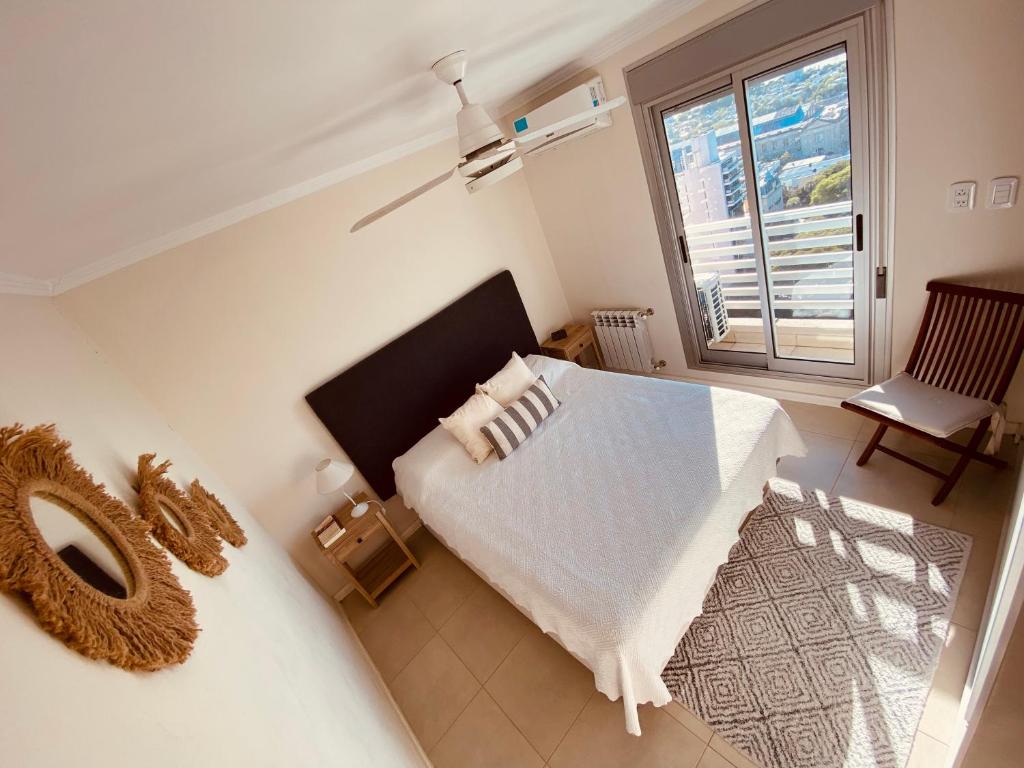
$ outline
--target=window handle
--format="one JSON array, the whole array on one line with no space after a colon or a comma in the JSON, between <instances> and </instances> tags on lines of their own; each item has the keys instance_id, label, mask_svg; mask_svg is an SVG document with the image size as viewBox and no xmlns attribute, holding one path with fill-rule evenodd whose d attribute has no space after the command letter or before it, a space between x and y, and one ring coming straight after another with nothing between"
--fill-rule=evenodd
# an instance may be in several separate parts
<instances>
[{"instance_id":1,"label":"window handle","mask_svg":"<svg viewBox=\"0 0 1024 768\"><path fill-rule=\"evenodd\" d=\"M685 264L689 263L688 252L684 235L679 235L678 239L680 247L680 251L683 263Z\"/></svg>"},{"instance_id":2,"label":"window handle","mask_svg":"<svg viewBox=\"0 0 1024 768\"><path fill-rule=\"evenodd\" d=\"M859 252L863 251L863 214L857 214L855 218L855 234L856 250Z\"/></svg>"}]
</instances>

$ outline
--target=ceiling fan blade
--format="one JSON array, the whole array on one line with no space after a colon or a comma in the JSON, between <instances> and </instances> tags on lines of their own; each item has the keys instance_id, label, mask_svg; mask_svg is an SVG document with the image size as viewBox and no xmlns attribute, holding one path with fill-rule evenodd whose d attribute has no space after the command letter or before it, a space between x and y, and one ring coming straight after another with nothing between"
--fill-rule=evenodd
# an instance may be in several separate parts
<instances>
[{"instance_id":1,"label":"ceiling fan blade","mask_svg":"<svg viewBox=\"0 0 1024 768\"><path fill-rule=\"evenodd\" d=\"M599 106L585 111L530 132L514 136L512 140L519 144L526 143L548 136L558 131L593 118L610 111L626 103L626 96L620 96L605 102Z\"/></svg>"},{"instance_id":2,"label":"ceiling fan blade","mask_svg":"<svg viewBox=\"0 0 1024 768\"><path fill-rule=\"evenodd\" d=\"M379 219L439 185L450 178L457 168L453 168L416 188L386 205L372 212L355 223L349 231L353 233Z\"/></svg>"}]
</instances>

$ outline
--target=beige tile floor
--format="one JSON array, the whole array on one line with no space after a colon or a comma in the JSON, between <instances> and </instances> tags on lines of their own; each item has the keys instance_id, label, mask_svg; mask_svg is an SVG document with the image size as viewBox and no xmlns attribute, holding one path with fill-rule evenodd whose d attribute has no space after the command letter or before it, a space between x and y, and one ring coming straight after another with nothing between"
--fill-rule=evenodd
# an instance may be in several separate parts
<instances>
[{"instance_id":1,"label":"beige tile floor","mask_svg":"<svg viewBox=\"0 0 1024 768\"><path fill-rule=\"evenodd\" d=\"M372 611L358 595L348 595L343 604L347 615L423 747L438 768L545 766L552 768L674 766L681 768L749 768L752 764L701 721L675 702L661 709L648 706L641 709L642 738L630 737L623 729L621 705L595 692L591 673L531 623L423 529L410 542L422 561L422 570L408 574L383 596L380 608ZM974 544L948 635L907 768L936 768L943 760L974 648L1013 486L1012 472L973 465L947 502L937 509L929 504L937 481L878 452L864 468L854 464L871 432L871 426L852 414L835 408L797 403L783 403L808 443L808 458L782 460L778 474L803 485L897 509L920 519L971 533ZM950 459L932 446L895 435L882 441L942 466Z\"/></svg>"}]
</instances>

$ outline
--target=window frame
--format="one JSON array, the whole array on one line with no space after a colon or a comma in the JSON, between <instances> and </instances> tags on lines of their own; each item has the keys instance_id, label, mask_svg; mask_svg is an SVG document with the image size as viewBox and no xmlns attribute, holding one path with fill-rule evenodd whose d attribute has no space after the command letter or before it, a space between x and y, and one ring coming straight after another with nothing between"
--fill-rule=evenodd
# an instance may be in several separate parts
<instances>
[{"instance_id":1,"label":"window frame","mask_svg":"<svg viewBox=\"0 0 1024 768\"><path fill-rule=\"evenodd\" d=\"M687 296L690 325L693 335L693 346L701 362L747 367L755 360L766 363L763 367L767 370L766 353L729 351L701 348L703 336L701 314L695 290L695 281L690 260L684 256L685 236L682 208L670 163L664 166L665 188L669 212L680 255L679 274L684 283L683 290ZM714 81L715 89L703 92L703 84L694 89L686 89L679 93L674 93L652 105L652 111L657 113L657 124L663 121L666 113L697 106L725 95L735 96L735 85L731 77L727 76L723 84L720 77ZM758 295L763 306L767 298L765 277L760 242L753 236L755 269L758 277ZM662 163L666 158L671 159L670 146L664 131L656 127L654 132ZM747 159L743 156L744 182L747 187L748 200L750 195ZM735 103L738 119L740 119L739 104ZM741 141L745 141L741 130Z\"/></svg>"},{"instance_id":2,"label":"window frame","mask_svg":"<svg viewBox=\"0 0 1024 768\"><path fill-rule=\"evenodd\" d=\"M850 18L766 51L754 52L729 67L641 103L633 103L633 114L687 366L691 370L851 385L871 384L888 376L891 341L892 233L892 208L891 189L893 116L890 103L891 77L887 67L888 47L882 7L878 4ZM745 81L772 68L770 61L781 67L787 54L817 45L824 50L837 34L849 35L851 30L859 41L857 52L847 47L847 57L860 56L862 76L856 86L864 115L858 127L866 181L863 200L865 250L869 252L862 302L855 307L857 324L864 323L861 361L855 361L851 376L811 371L821 364L791 365L802 361L783 358L788 363L774 368L766 363L772 347L766 333L765 365L751 365L749 360L762 354L719 351L710 356L701 350L702 333L696 297L691 295L683 249L681 213L674 192L671 157L666 165L660 121L663 111L698 102L716 92L736 94L739 121L746 119ZM752 146L744 149L744 167L749 195L757 199L757 187L750 187ZM759 274L763 267L760 236L753 237ZM630 70L650 62L650 57L625 69L628 92ZM770 332L771 318L764 312L765 332ZM810 55L806 52L789 55L789 61ZM759 296L767 290L764 279L759 280ZM741 142L749 144L749 134L741 130ZM736 356L746 356L746 361L736 362ZM708 30L700 30L691 37L698 37ZM738 96L744 99L742 112ZM740 71L744 77L733 80Z\"/></svg>"}]
</instances>

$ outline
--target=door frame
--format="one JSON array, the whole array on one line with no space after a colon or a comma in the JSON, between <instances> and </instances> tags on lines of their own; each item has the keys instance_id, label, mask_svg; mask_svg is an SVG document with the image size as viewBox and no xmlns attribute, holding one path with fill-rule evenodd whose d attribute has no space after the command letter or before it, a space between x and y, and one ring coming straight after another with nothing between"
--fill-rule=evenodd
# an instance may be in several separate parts
<instances>
[{"instance_id":1,"label":"door frame","mask_svg":"<svg viewBox=\"0 0 1024 768\"><path fill-rule=\"evenodd\" d=\"M646 102L632 104L633 116L684 353L688 369L722 373L851 385L875 383L891 374L891 345L893 265L893 191L895 118L892 100L894 77L888 64L892 55L891 8L887 2L868 9L847 20L767 52L756 53L726 70L690 83L682 81L679 88ZM773 57L850 27L859 29L864 59L862 91L865 114L863 125L868 180L865 216L864 241L871 254L864 310L860 313L868 325L861 378L756 367L703 359L697 344L703 333L693 318L698 317L695 301L686 288L684 260L674 222L671 188L675 181L659 147L659 114L673 98L678 106L731 83L733 72L749 63ZM717 25L713 23L695 32L675 45L680 45ZM627 73L639 63L624 68Z\"/></svg>"}]
</instances>

